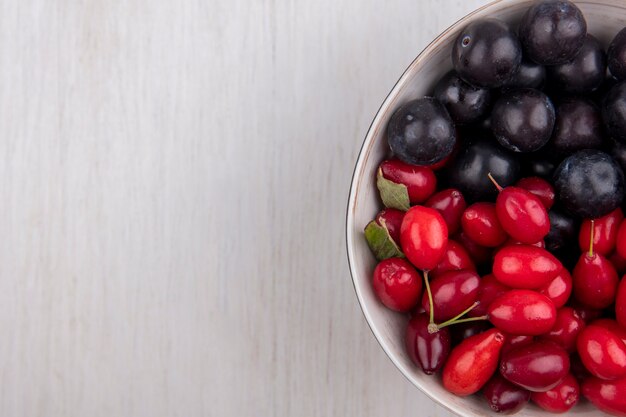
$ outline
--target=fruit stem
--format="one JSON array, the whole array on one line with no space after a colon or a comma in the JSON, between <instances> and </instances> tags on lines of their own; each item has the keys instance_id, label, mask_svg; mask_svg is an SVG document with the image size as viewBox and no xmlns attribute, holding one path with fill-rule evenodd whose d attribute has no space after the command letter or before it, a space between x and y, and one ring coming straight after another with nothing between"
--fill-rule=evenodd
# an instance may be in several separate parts
<instances>
[{"instance_id":1,"label":"fruit stem","mask_svg":"<svg viewBox=\"0 0 626 417\"><path fill-rule=\"evenodd\" d=\"M487 314L482 316L465 318L456 320L457 321L448 321L444 323L437 325L438 329L438 330L444 327L451 325L464 323L469 322L484 320L485 320L489 319L488 318Z\"/></svg>"},{"instance_id":2,"label":"fruit stem","mask_svg":"<svg viewBox=\"0 0 626 417\"><path fill-rule=\"evenodd\" d=\"M434 310L432 294L429 283L428 272L429 271L424 271L424 281L429 303L429 333L435 333L430 331L431 324L436 326L434 322Z\"/></svg>"},{"instance_id":3,"label":"fruit stem","mask_svg":"<svg viewBox=\"0 0 626 417\"><path fill-rule=\"evenodd\" d=\"M495 186L499 192L503 190L503 188L499 185L490 172L487 175L488 177Z\"/></svg>"},{"instance_id":4,"label":"fruit stem","mask_svg":"<svg viewBox=\"0 0 626 417\"><path fill-rule=\"evenodd\" d=\"M480 304L479 303L478 301L472 304L472 305L456 316L444 322L445 323L438 324L438 327L443 327L456 323L458 319L459 319Z\"/></svg>"},{"instance_id":5,"label":"fruit stem","mask_svg":"<svg viewBox=\"0 0 626 417\"><path fill-rule=\"evenodd\" d=\"M589 253L588 254L589 258L593 258L594 254L593 253L594 231L594 220L591 220L590 239L589 249Z\"/></svg>"}]
</instances>

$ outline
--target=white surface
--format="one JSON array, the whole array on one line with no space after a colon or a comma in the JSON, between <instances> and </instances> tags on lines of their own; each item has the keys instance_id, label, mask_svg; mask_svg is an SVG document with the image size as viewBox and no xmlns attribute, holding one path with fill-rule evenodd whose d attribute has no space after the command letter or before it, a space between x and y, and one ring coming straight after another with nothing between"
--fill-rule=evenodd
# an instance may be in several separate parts
<instances>
[{"instance_id":1,"label":"white surface","mask_svg":"<svg viewBox=\"0 0 626 417\"><path fill-rule=\"evenodd\" d=\"M399 75L426 43L458 18L484 2L476 0L344 1L156 1L14 1L0 2L0 215L0 416L82 416L449 416L403 378L376 343L357 305L345 258L344 219L350 177L359 147L372 117Z\"/></svg>"}]
</instances>

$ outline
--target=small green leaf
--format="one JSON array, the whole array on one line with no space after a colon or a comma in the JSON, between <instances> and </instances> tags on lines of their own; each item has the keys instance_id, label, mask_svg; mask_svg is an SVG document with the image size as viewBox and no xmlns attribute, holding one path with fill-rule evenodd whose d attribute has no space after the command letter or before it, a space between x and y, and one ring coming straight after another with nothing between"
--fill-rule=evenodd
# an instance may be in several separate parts
<instances>
[{"instance_id":1,"label":"small green leaf","mask_svg":"<svg viewBox=\"0 0 626 417\"><path fill-rule=\"evenodd\" d=\"M382 226L378 224L374 219L365 228L365 236L369 246L375 256L379 261L385 259L393 257L404 257L404 255L396 243L391 237L384 221Z\"/></svg>"},{"instance_id":2,"label":"small green leaf","mask_svg":"<svg viewBox=\"0 0 626 417\"><path fill-rule=\"evenodd\" d=\"M377 175L377 187L384 205L389 208L393 208L406 211L410 208L410 202L407 188L405 185L396 183L383 177L382 170L379 168Z\"/></svg>"}]
</instances>

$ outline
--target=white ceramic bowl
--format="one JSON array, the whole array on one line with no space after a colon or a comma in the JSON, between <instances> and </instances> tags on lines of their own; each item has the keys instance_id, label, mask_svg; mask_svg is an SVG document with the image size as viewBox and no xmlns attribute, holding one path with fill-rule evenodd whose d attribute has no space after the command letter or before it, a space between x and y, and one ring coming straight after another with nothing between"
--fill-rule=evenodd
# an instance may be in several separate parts
<instances>
[{"instance_id":1,"label":"white ceramic bowl","mask_svg":"<svg viewBox=\"0 0 626 417\"><path fill-rule=\"evenodd\" d=\"M482 399L473 396L466 398L457 397L444 390L438 377L426 375L412 363L404 349L404 334L407 323L407 317L388 310L376 299L371 286L371 276L376 263L364 238L363 229L381 208L375 184L375 169L388 154L388 147L385 138L386 126L395 109L409 100L430 94L435 82L451 68L451 47L458 32L470 22L482 17L496 17L515 25L525 11L534 2L530 0L499 0L491 3L469 14L446 30L422 51L403 74L381 106L370 127L357 160L350 191L347 214L347 246L349 265L357 297L365 317L374 335L388 356L407 379L434 400L446 408L462 416L477 416L494 415ZM626 0L587 0L575 2L585 15L589 32L595 36L606 46L620 29L626 25ZM599 416L606 415L587 403L575 407L567 416ZM516 416L553 416L530 404Z\"/></svg>"}]
</instances>

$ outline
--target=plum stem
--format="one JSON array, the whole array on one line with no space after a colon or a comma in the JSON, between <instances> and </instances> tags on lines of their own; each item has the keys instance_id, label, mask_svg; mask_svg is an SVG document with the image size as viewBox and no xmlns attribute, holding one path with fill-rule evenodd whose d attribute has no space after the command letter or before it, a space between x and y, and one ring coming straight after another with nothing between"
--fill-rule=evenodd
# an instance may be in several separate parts
<instances>
[{"instance_id":1,"label":"plum stem","mask_svg":"<svg viewBox=\"0 0 626 417\"><path fill-rule=\"evenodd\" d=\"M495 186L499 192L503 190L503 188L499 185L490 172L487 175L488 177Z\"/></svg>"}]
</instances>

